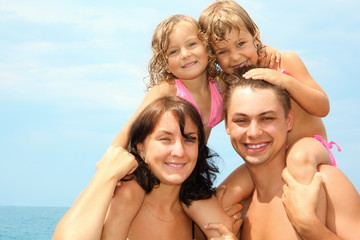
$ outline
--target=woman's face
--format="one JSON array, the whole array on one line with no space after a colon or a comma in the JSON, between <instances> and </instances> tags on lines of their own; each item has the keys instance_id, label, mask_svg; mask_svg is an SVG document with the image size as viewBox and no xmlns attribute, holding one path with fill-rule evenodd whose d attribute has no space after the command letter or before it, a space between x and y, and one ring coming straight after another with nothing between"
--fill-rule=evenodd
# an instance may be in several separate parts
<instances>
[{"instance_id":1,"label":"woman's face","mask_svg":"<svg viewBox=\"0 0 360 240\"><path fill-rule=\"evenodd\" d=\"M148 135L144 142L137 146L140 155L149 166L153 174L160 180L161 184L174 185L181 185L190 175L194 169L198 156L198 130L195 124L188 118L186 117L184 133L191 138L186 138L182 136L179 125L179 121L171 111L170 111L163 114L159 119L152 133Z\"/></svg>"}]
</instances>

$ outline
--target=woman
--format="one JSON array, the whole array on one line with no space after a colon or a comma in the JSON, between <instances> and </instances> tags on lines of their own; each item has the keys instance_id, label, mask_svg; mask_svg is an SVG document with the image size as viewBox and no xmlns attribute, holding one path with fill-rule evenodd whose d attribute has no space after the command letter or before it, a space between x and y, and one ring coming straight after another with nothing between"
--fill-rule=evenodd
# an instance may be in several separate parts
<instances>
[{"instance_id":1,"label":"woman","mask_svg":"<svg viewBox=\"0 0 360 240\"><path fill-rule=\"evenodd\" d=\"M80 196L72 207L59 222L54 234L54 239L98 239L102 238L131 239L194 239L194 234L192 221L183 210L182 204L188 205L194 200L209 199L214 193L212 184L217 168L210 162L211 154L205 143L205 136L201 117L194 107L187 101L177 97L164 97L156 100L142 111L138 118L133 122L130 133L129 153L120 147L110 147L97 165L97 171L90 184ZM117 199L112 207L111 202L115 189ZM118 183L118 179L122 179L133 172L129 179ZM107 225L114 226L118 226L115 234ZM211 211L223 211L220 207Z\"/></svg>"}]
</instances>

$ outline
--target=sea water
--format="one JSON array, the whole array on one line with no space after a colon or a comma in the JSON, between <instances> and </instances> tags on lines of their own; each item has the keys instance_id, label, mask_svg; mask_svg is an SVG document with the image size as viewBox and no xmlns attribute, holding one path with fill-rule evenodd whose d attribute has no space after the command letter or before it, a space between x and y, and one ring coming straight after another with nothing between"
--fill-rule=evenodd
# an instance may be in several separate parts
<instances>
[{"instance_id":1,"label":"sea water","mask_svg":"<svg viewBox=\"0 0 360 240\"><path fill-rule=\"evenodd\" d=\"M0 240L50 240L52 236L56 226L58 222L68 209L69 208L63 207L31 207L9 206L0 206Z\"/></svg>"}]
</instances>

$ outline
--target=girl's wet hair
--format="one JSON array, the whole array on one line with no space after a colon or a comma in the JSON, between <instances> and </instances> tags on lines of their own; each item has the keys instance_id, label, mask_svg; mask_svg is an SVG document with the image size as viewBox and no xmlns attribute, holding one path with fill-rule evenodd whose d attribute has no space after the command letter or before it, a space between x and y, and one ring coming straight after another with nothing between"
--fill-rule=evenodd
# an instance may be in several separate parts
<instances>
[{"instance_id":1,"label":"girl's wet hair","mask_svg":"<svg viewBox=\"0 0 360 240\"><path fill-rule=\"evenodd\" d=\"M230 100L233 93L236 88L246 88L248 87L252 89L272 89L277 97L279 103L283 107L286 117L291 109L291 104L290 97L289 93L284 89L276 85L274 85L264 80L259 79L255 80L251 79L245 79L243 76L246 72L256 67L252 65L248 66L237 69L239 70L234 74L229 76L227 80L228 82L228 86L227 90L223 96L224 111L225 121L228 121L227 116L230 103L231 104Z\"/></svg>"},{"instance_id":2,"label":"girl's wet hair","mask_svg":"<svg viewBox=\"0 0 360 240\"><path fill-rule=\"evenodd\" d=\"M199 18L199 23L201 28L204 32L206 37L210 41L211 45L213 45L221 41L227 40L226 38L230 32L234 30L239 31L246 31L250 33L254 40L254 44L257 49L258 56L263 58L266 54L264 47L265 48L260 39L259 33L259 29L255 23L251 18L247 12L238 4L234 1L230 0L218 0L212 4L207 7L201 14Z\"/></svg>"},{"instance_id":3,"label":"girl's wet hair","mask_svg":"<svg viewBox=\"0 0 360 240\"><path fill-rule=\"evenodd\" d=\"M152 173L149 167L141 157L137 148L138 143L144 143L145 139L152 133L161 116L167 112L172 112L178 120L180 130L184 138L192 138L184 132L186 119L191 120L197 128L198 134L198 158L194 170L181 186L180 195L180 200L187 205L190 205L191 201L210 198L214 193L214 189L212 185L218 171L217 167L213 164L212 159L216 155L206 146L204 129L201 117L195 108L187 101L181 98L173 96L165 96L154 101L145 108L139 115L130 128L129 139L130 139L128 151L134 155L140 166L134 171L134 178L147 193L151 192L154 187L161 183Z\"/></svg>"},{"instance_id":4,"label":"girl's wet hair","mask_svg":"<svg viewBox=\"0 0 360 240\"><path fill-rule=\"evenodd\" d=\"M193 18L189 16L180 14L171 16L162 21L157 27L154 32L151 45L152 49L153 55L150 61L149 66L150 80L147 87L148 89L164 81L168 82L169 84L173 84L176 77L171 73L167 71L168 61L167 51L170 43L169 39L172 32L179 23L188 23L196 29L198 38L203 43L206 48L209 57L207 69L208 76L215 76L217 72L215 65L216 57L212 52L209 44L203 33L200 29L198 22Z\"/></svg>"}]
</instances>

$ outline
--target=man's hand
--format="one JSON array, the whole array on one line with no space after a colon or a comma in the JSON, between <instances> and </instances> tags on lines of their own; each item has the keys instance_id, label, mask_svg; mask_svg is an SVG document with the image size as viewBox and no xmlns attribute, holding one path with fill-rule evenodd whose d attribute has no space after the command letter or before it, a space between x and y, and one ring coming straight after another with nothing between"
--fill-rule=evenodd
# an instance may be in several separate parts
<instances>
[{"instance_id":1,"label":"man's hand","mask_svg":"<svg viewBox=\"0 0 360 240\"><path fill-rule=\"evenodd\" d=\"M304 185L297 182L288 171L285 167L282 173L282 177L286 184L283 187L283 191L282 200L288 217L291 223L296 227L307 223L308 219L316 217L316 211L318 204L318 200L320 192L321 187L322 179L321 173L317 172L309 185Z\"/></svg>"}]
</instances>

